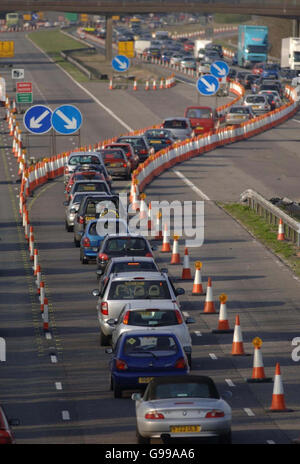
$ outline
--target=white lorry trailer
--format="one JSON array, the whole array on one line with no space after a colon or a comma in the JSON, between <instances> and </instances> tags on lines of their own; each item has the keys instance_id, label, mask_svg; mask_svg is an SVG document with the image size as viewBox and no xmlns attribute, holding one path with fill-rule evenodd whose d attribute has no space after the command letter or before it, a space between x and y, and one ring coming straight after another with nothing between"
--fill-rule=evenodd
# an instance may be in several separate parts
<instances>
[{"instance_id":1,"label":"white lorry trailer","mask_svg":"<svg viewBox=\"0 0 300 464\"><path fill-rule=\"evenodd\" d=\"M300 38L295 37L282 38L281 57L281 68L288 68L292 70L300 70Z\"/></svg>"},{"instance_id":2,"label":"white lorry trailer","mask_svg":"<svg viewBox=\"0 0 300 464\"><path fill-rule=\"evenodd\" d=\"M204 58L205 52L204 54L205 46L211 43L213 42L211 40L197 39L194 43L194 56L196 59L200 59Z\"/></svg>"}]
</instances>

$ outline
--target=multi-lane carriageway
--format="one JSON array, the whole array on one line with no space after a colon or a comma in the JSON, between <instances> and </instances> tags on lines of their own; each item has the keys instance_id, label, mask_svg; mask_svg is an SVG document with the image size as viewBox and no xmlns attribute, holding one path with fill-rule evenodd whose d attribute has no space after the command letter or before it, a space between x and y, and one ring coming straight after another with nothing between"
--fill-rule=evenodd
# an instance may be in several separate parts
<instances>
[{"instance_id":1,"label":"multi-lane carriageway","mask_svg":"<svg viewBox=\"0 0 300 464\"><path fill-rule=\"evenodd\" d=\"M230 390L233 395L230 401L233 411L233 444L287 444L300 435L299 380L299 363L292 361L292 340L299 335L299 282L282 262L260 244L242 227L217 206L216 201L237 201L241 192L247 188L254 188L267 197L282 196L298 199L299 138L299 119L297 115L280 126L247 140L216 149L177 166L158 177L146 188L147 200L205 200L205 241L202 247L189 249L191 264L200 259L203 263L202 276L205 286L208 276L212 278L215 301L222 292L228 295L227 312L232 328L237 313L240 317L245 349L249 356L235 357L231 355L232 335L216 335L211 332L218 324L218 314L203 315L204 297L191 296L192 282L180 282L181 266L169 266L169 272L187 292L182 298L183 309L196 319L192 332L194 355L193 372L212 376L221 391ZM21 424L15 429L16 443L78 443L135 444L134 403L128 397L120 400L113 399L108 384L108 356L100 345L94 298L90 294L96 286L95 265L80 265L78 249L74 248L72 236L64 230L63 183L61 177L40 187L27 202L49 303L50 321L50 335L45 336L27 246L20 220L16 162L11 150L12 142L1 110L1 154L0 187L1 225L0 229L1 269L0 336L6 339L8 360L1 364L0 400L10 417L19 417ZM53 108L67 102L77 105L83 113L82 145L88 145L129 131L159 123L164 117L183 114L184 108L195 101L195 86L180 83L164 92L108 91L107 84L89 83L78 85L20 33L8 36L15 41L15 65L23 64L27 80L33 82L35 103L43 103ZM266 376L273 377L276 363L280 362L286 405L292 412L270 413L271 404L273 383L249 384L244 380L252 376L252 341L257 335L263 340L262 352ZM38 157L49 152L49 138L29 137L30 155ZM57 143L59 152L77 147L76 137L60 138ZM159 253L159 246L155 255L160 266L168 266L170 257ZM129 190L127 182L115 181L114 188L118 191ZM13 95L12 83L7 72L8 94ZM179 249L182 255L184 244L181 240ZM219 99L218 104L226 103L228 99Z\"/></svg>"}]
</instances>

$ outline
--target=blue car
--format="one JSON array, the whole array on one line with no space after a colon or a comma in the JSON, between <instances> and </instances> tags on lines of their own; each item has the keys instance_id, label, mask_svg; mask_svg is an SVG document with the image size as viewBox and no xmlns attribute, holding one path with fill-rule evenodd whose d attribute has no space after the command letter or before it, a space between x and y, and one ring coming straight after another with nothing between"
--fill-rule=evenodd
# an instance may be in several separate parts
<instances>
[{"instance_id":1,"label":"blue car","mask_svg":"<svg viewBox=\"0 0 300 464\"><path fill-rule=\"evenodd\" d=\"M114 351L108 348L105 352L113 354L110 362L111 378L110 389L113 390L115 398L122 398L122 390L144 390L150 381L155 377L178 375L187 375L189 372L189 366L187 358L181 344L175 334L171 332L164 332L156 333L136 331L130 331L122 334L116 343Z\"/></svg>"},{"instance_id":2,"label":"blue car","mask_svg":"<svg viewBox=\"0 0 300 464\"><path fill-rule=\"evenodd\" d=\"M100 217L102 218L91 220L89 221L86 226L80 242L80 260L82 264L87 264L91 260L96 261L97 253L101 243L107 234L119 233L123 234L128 232L128 226L126 222L122 219L114 217ZM109 216L109 211L107 215Z\"/></svg>"}]
</instances>

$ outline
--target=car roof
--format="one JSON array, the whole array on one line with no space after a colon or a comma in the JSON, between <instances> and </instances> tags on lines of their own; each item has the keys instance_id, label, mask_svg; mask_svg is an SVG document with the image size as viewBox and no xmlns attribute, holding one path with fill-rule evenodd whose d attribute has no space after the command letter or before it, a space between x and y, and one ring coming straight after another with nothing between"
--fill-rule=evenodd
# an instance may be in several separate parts
<instances>
[{"instance_id":1,"label":"car roof","mask_svg":"<svg viewBox=\"0 0 300 464\"><path fill-rule=\"evenodd\" d=\"M147 241L147 240L143 235L131 233L125 233L123 234L109 234L107 237L107 239L112 238L124 238L128 237L137 238L141 238Z\"/></svg>"},{"instance_id":2,"label":"car roof","mask_svg":"<svg viewBox=\"0 0 300 464\"><path fill-rule=\"evenodd\" d=\"M168 383L176 384L185 383L197 383L210 385L209 386L211 394L211 398L219 399L220 397L219 393L213 380L211 377L205 376L187 374L183 376L182 375L178 376L172 376L154 377L152 381L148 385L147 391L149 400L150 399L154 399L155 386ZM154 396L151 398L151 392Z\"/></svg>"},{"instance_id":3,"label":"car roof","mask_svg":"<svg viewBox=\"0 0 300 464\"><path fill-rule=\"evenodd\" d=\"M74 151L76 152L71 152L69 155L69 157L73 155L79 156L80 154L80 156L95 155L99 156L99 153L96 151Z\"/></svg>"}]
</instances>

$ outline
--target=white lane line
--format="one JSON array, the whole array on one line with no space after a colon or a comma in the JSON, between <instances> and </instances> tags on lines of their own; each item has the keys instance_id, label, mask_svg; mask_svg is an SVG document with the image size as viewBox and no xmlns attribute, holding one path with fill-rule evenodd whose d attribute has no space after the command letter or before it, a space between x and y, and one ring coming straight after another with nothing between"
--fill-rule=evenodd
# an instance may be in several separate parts
<instances>
[{"instance_id":1,"label":"white lane line","mask_svg":"<svg viewBox=\"0 0 300 464\"><path fill-rule=\"evenodd\" d=\"M254 412L249 408L244 408L244 410L248 416L255 416Z\"/></svg>"},{"instance_id":2,"label":"white lane line","mask_svg":"<svg viewBox=\"0 0 300 464\"><path fill-rule=\"evenodd\" d=\"M209 201L210 201L210 198L203 192L197 187L188 179L179 171L173 169L173 172L185 183L199 196L204 200Z\"/></svg>"},{"instance_id":3,"label":"white lane line","mask_svg":"<svg viewBox=\"0 0 300 464\"><path fill-rule=\"evenodd\" d=\"M52 338L52 336L50 332L46 332L45 334L45 338L49 340L53 339Z\"/></svg>"},{"instance_id":4,"label":"white lane line","mask_svg":"<svg viewBox=\"0 0 300 464\"><path fill-rule=\"evenodd\" d=\"M216 355L213 353L209 353L210 358L214 360L218 359Z\"/></svg>"},{"instance_id":5,"label":"white lane line","mask_svg":"<svg viewBox=\"0 0 300 464\"><path fill-rule=\"evenodd\" d=\"M62 383L60 382L55 382L55 386L56 390L62 390Z\"/></svg>"},{"instance_id":6,"label":"white lane line","mask_svg":"<svg viewBox=\"0 0 300 464\"><path fill-rule=\"evenodd\" d=\"M225 379L225 383L226 382L228 386L233 387L235 387L235 385L232 381L231 379Z\"/></svg>"},{"instance_id":7,"label":"white lane line","mask_svg":"<svg viewBox=\"0 0 300 464\"><path fill-rule=\"evenodd\" d=\"M199 331L194 331L195 335L198 336L202 336L201 332Z\"/></svg>"},{"instance_id":8,"label":"white lane line","mask_svg":"<svg viewBox=\"0 0 300 464\"><path fill-rule=\"evenodd\" d=\"M70 416L69 411L65 410L63 410L62 413L62 419L65 420L70 420Z\"/></svg>"},{"instance_id":9,"label":"white lane line","mask_svg":"<svg viewBox=\"0 0 300 464\"><path fill-rule=\"evenodd\" d=\"M51 355L50 358L52 363L57 363L57 357L55 355Z\"/></svg>"},{"instance_id":10,"label":"white lane line","mask_svg":"<svg viewBox=\"0 0 300 464\"><path fill-rule=\"evenodd\" d=\"M275 441L271 440L267 440L267 444L275 444Z\"/></svg>"},{"instance_id":11,"label":"white lane line","mask_svg":"<svg viewBox=\"0 0 300 464\"><path fill-rule=\"evenodd\" d=\"M294 121L298 123L300 123L300 120L292 119Z\"/></svg>"}]
</instances>

